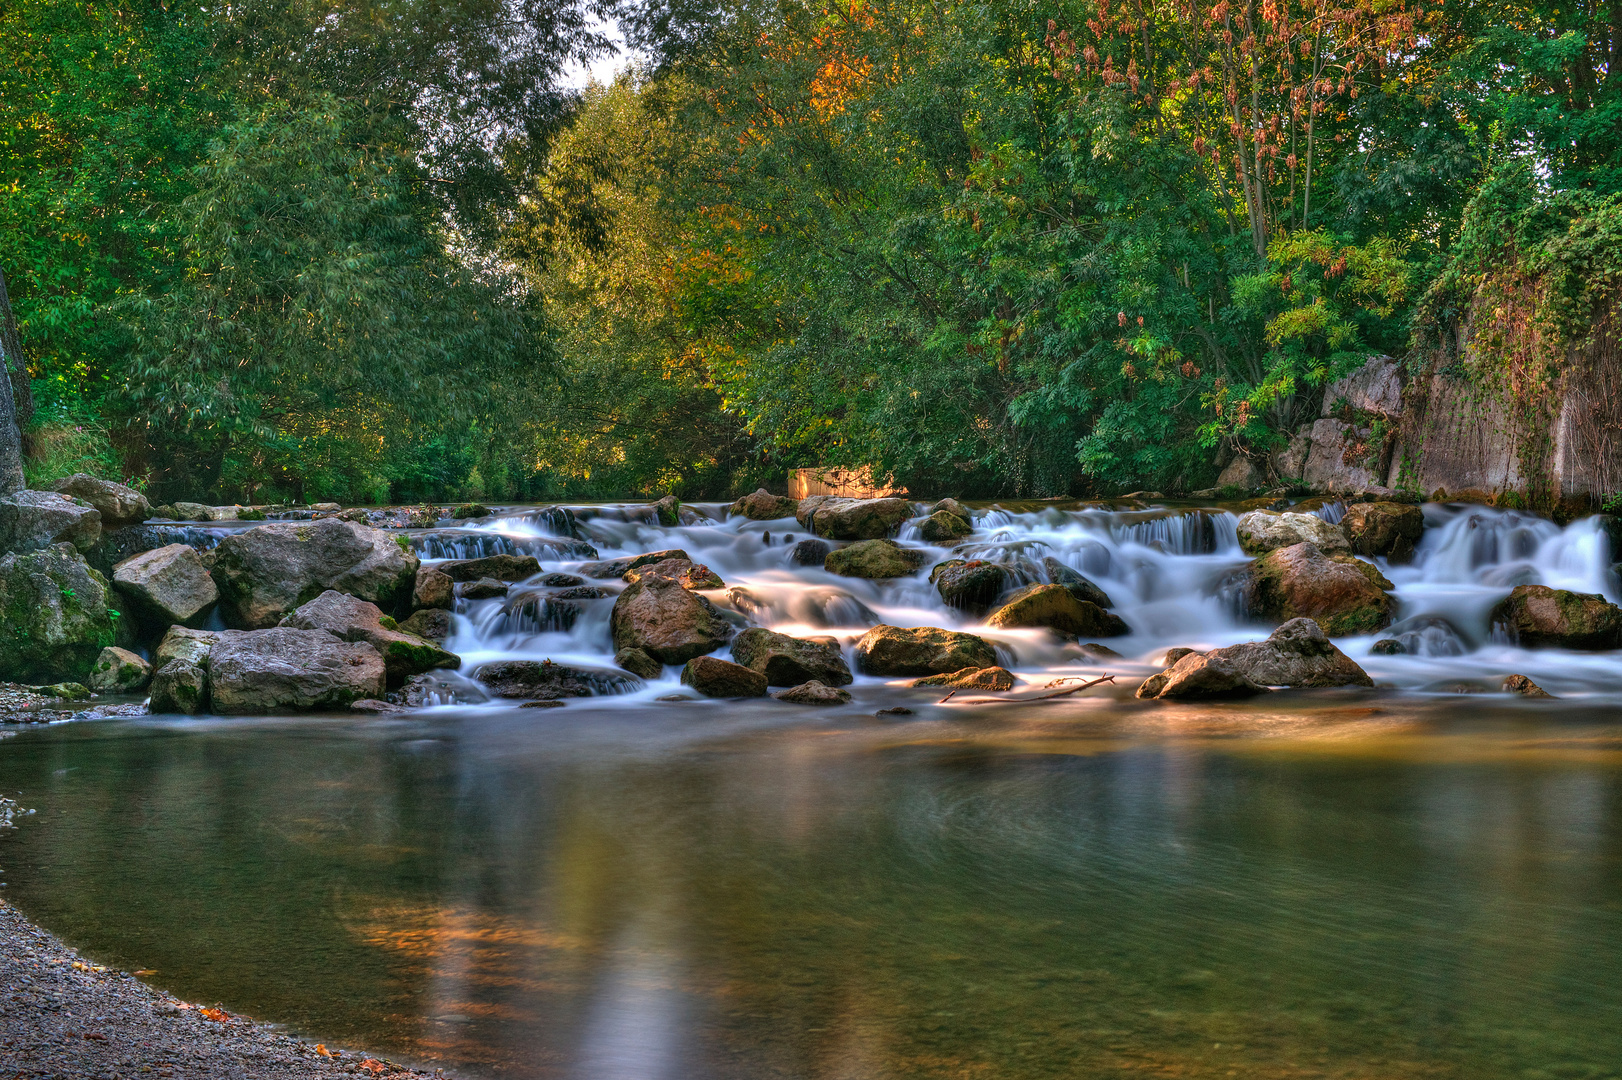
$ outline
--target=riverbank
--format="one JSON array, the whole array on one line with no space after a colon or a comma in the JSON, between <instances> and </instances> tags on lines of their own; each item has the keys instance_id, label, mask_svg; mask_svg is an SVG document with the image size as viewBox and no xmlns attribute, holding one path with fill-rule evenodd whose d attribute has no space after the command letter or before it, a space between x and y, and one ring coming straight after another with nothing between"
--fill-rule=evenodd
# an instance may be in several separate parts
<instances>
[{"instance_id":1,"label":"riverbank","mask_svg":"<svg viewBox=\"0 0 1622 1080\"><path fill-rule=\"evenodd\" d=\"M188 1080L251 1077L255 1080L313 1080L338 1076L439 1076L355 1051L332 1049L225 1011L178 1000L143 983L133 975L96 966L0 900L0 1072L10 1080L90 1080L154 1076Z\"/></svg>"}]
</instances>

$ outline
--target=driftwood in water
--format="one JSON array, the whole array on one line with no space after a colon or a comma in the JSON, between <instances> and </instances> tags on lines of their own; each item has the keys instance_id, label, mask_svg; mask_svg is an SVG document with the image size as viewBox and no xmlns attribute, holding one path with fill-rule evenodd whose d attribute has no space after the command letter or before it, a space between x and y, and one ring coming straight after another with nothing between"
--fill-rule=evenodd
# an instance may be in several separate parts
<instances>
[{"instance_id":1,"label":"driftwood in water","mask_svg":"<svg viewBox=\"0 0 1622 1080\"><path fill-rule=\"evenodd\" d=\"M1050 700L1070 696L1081 691L1106 682L1114 683L1114 675L1105 675L1092 680L1078 683L1078 685L1034 698L986 698L964 699L959 704L1000 704L1025 703ZM1065 677L1048 684L1049 689L1078 677ZM940 700L937 704L943 704L952 698L956 690Z\"/></svg>"}]
</instances>

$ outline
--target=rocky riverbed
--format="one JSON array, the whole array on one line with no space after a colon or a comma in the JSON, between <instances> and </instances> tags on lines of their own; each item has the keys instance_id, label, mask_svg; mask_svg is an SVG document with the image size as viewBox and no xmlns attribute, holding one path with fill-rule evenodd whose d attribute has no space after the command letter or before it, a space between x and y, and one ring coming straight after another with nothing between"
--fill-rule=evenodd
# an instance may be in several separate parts
<instances>
[{"instance_id":1,"label":"rocky riverbed","mask_svg":"<svg viewBox=\"0 0 1622 1080\"><path fill-rule=\"evenodd\" d=\"M220 1080L251 1077L255 1080L309 1080L338 1076L441 1076L358 1051L327 1046L216 1007L181 1001L147 985L131 974L111 970L90 962L50 934L28 922L16 909L0 900L0 1072L10 1080L120 1080L137 1077L161 1077L179 1080Z\"/></svg>"}]
</instances>

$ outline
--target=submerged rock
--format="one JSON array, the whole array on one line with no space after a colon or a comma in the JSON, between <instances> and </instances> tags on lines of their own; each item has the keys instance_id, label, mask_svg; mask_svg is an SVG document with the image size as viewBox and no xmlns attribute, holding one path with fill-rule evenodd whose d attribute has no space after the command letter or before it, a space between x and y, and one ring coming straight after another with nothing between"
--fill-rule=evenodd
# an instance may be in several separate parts
<instances>
[{"instance_id":1,"label":"submerged rock","mask_svg":"<svg viewBox=\"0 0 1622 1080\"><path fill-rule=\"evenodd\" d=\"M301 606L282 620L280 625L303 630L325 630L344 641L369 643L384 659L389 685L399 685L411 676L435 669L455 669L461 666L460 657L419 636L398 629L393 619L384 615L377 605L330 590Z\"/></svg>"},{"instance_id":2,"label":"submerged rock","mask_svg":"<svg viewBox=\"0 0 1622 1080\"><path fill-rule=\"evenodd\" d=\"M1268 688L1250 679L1233 663L1215 655L1194 653L1180 659L1171 669L1146 681L1139 689L1138 696L1162 699L1228 699L1249 697L1268 692Z\"/></svg>"},{"instance_id":3,"label":"submerged rock","mask_svg":"<svg viewBox=\"0 0 1622 1080\"><path fill-rule=\"evenodd\" d=\"M748 667L709 656L698 656L688 661L681 672L681 682L708 697L727 698L758 697L766 695L768 683L764 675Z\"/></svg>"},{"instance_id":4,"label":"submerged rock","mask_svg":"<svg viewBox=\"0 0 1622 1080\"><path fill-rule=\"evenodd\" d=\"M1420 506L1388 502L1357 503L1348 508L1339 525L1349 539L1350 549L1356 554L1370 556L1386 556L1396 560L1405 560L1411 556L1422 536L1424 528L1424 517Z\"/></svg>"},{"instance_id":5,"label":"submerged rock","mask_svg":"<svg viewBox=\"0 0 1622 1080\"><path fill-rule=\"evenodd\" d=\"M153 714L177 713L184 715L198 715L208 710L208 677L205 667L191 660L179 658L168 661L156 670L151 680L149 708Z\"/></svg>"},{"instance_id":6,"label":"submerged rock","mask_svg":"<svg viewBox=\"0 0 1622 1080\"><path fill-rule=\"evenodd\" d=\"M1101 608L1107 608L1114 606L1107 594L1093 582L1075 570L1051 556L1043 557L1042 565L1051 583L1065 587L1078 600L1094 604Z\"/></svg>"},{"instance_id":7,"label":"submerged rock","mask_svg":"<svg viewBox=\"0 0 1622 1080\"><path fill-rule=\"evenodd\" d=\"M650 576L627 587L616 600L610 618L611 635L616 649L637 648L663 664L680 664L720 648L732 636L732 626L707 599L682 587L677 581L661 576Z\"/></svg>"},{"instance_id":8,"label":"submerged rock","mask_svg":"<svg viewBox=\"0 0 1622 1080\"><path fill-rule=\"evenodd\" d=\"M602 561L583 563L579 568L579 572L590 578L601 580L616 578L623 578L626 573L634 569L669 560L692 561L683 549L668 549L634 556Z\"/></svg>"},{"instance_id":9,"label":"submerged rock","mask_svg":"<svg viewBox=\"0 0 1622 1080\"><path fill-rule=\"evenodd\" d=\"M796 543L790 552L790 559L794 564L802 566L823 566L828 555L832 550L830 545L822 540L814 539L806 539Z\"/></svg>"},{"instance_id":10,"label":"submerged rock","mask_svg":"<svg viewBox=\"0 0 1622 1080\"><path fill-rule=\"evenodd\" d=\"M1404 655L1408 651L1401 641L1391 638L1386 638L1377 641L1370 647L1370 655Z\"/></svg>"},{"instance_id":11,"label":"submerged rock","mask_svg":"<svg viewBox=\"0 0 1622 1080\"><path fill-rule=\"evenodd\" d=\"M813 680L775 692L771 695L779 700L796 704L811 705L839 705L848 703L853 699L849 691Z\"/></svg>"},{"instance_id":12,"label":"submerged rock","mask_svg":"<svg viewBox=\"0 0 1622 1080\"><path fill-rule=\"evenodd\" d=\"M1054 584L1039 584L1026 587L1013 594L987 618L987 625L999 628L1020 628L1043 627L1065 633L1089 637L1120 636L1130 632L1125 622L1117 616L1088 601L1078 600L1066 586Z\"/></svg>"},{"instance_id":13,"label":"submerged rock","mask_svg":"<svg viewBox=\"0 0 1622 1080\"><path fill-rule=\"evenodd\" d=\"M1004 592L1011 578L1009 571L1003 565L985 560L964 560L958 559L940 563L931 573L931 580L945 605L972 615L982 615L994 606L998 597Z\"/></svg>"},{"instance_id":14,"label":"submerged rock","mask_svg":"<svg viewBox=\"0 0 1622 1080\"><path fill-rule=\"evenodd\" d=\"M113 585L129 602L132 613L147 622L163 626L178 624L196 626L205 619L219 598L218 588L196 551L188 545L176 543L138 554L119 563L113 569Z\"/></svg>"},{"instance_id":15,"label":"submerged rock","mask_svg":"<svg viewBox=\"0 0 1622 1080\"><path fill-rule=\"evenodd\" d=\"M122 484L97 478L81 472L55 481L50 485L52 490L87 503L99 513L101 528L116 529L145 522L151 513L151 506L146 497L139 492Z\"/></svg>"},{"instance_id":16,"label":"submerged rock","mask_svg":"<svg viewBox=\"0 0 1622 1080\"><path fill-rule=\"evenodd\" d=\"M1281 513L1268 510L1254 510L1240 517L1237 528L1240 545L1247 554L1258 555L1304 543L1314 544L1319 550L1328 553L1349 550L1350 545L1342 529L1313 514Z\"/></svg>"},{"instance_id":17,"label":"submerged rock","mask_svg":"<svg viewBox=\"0 0 1622 1080\"><path fill-rule=\"evenodd\" d=\"M208 687L213 710L224 715L254 715L344 708L357 699L382 697L387 676L383 657L368 643L343 641L327 631L279 627L253 631L223 631L218 634L208 660Z\"/></svg>"},{"instance_id":18,"label":"submerged rock","mask_svg":"<svg viewBox=\"0 0 1622 1080\"><path fill-rule=\"evenodd\" d=\"M994 648L983 639L971 634L930 627L908 628L880 625L868 631L855 646L857 668L865 673L880 676L923 676L950 673L967 668L983 668L995 666L997 661Z\"/></svg>"},{"instance_id":19,"label":"submerged rock","mask_svg":"<svg viewBox=\"0 0 1622 1080\"><path fill-rule=\"evenodd\" d=\"M639 648L622 648L614 655L614 663L622 669L645 680L656 680L663 674L663 665Z\"/></svg>"},{"instance_id":20,"label":"submerged rock","mask_svg":"<svg viewBox=\"0 0 1622 1080\"><path fill-rule=\"evenodd\" d=\"M831 686L843 686L852 683L853 677L834 638L800 639L753 626L742 631L732 640L731 651L735 661L763 674L771 686L787 687L815 681Z\"/></svg>"},{"instance_id":21,"label":"submerged rock","mask_svg":"<svg viewBox=\"0 0 1622 1080\"><path fill-rule=\"evenodd\" d=\"M914 549L904 548L892 540L876 539L857 542L829 553L825 559L825 570L843 576L873 579L887 579L907 576L921 569L928 557L924 552Z\"/></svg>"},{"instance_id":22,"label":"submerged rock","mask_svg":"<svg viewBox=\"0 0 1622 1080\"><path fill-rule=\"evenodd\" d=\"M966 518L944 510L936 510L920 526L920 535L924 540L932 542L951 542L973 533L973 527Z\"/></svg>"},{"instance_id":23,"label":"submerged rock","mask_svg":"<svg viewBox=\"0 0 1622 1080\"><path fill-rule=\"evenodd\" d=\"M498 697L516 699L551 700L560 698L618 694L633 691L641 685L640 681L618 671L583 668L557 664L549 660L539 661L516 660L490 663L479 667L472 677Z\"/></svg>"},{"instance_id":24,"label":"submerged rock","mask_svg":"<svg viewBox=\"0 0 1622 1080\"><path fill-rule=\"evenodd\" d=\"M751 520L773 520L794 516L799 505L799 500L784 496L771 495L765 488L761 488L737 500L729 508L730 514L743 516Z\"/></svg>"},{"instance_id":25,"label":"submerged rock","mask_svg":"<svg viewBox=\"0 0 1622 1080\"><path fill-rule=\"evenodd\" d=\"M221 593L221 606L227 625L247 629L270 628L296 607L330 589L370 601L391 614L409 609L419 563L416 556L387 532L330 517L309 523L272 523L226 537L217 547L212 573Z\"/></svg>"},{"instance_id":26,"label":"submerged rock","mask_svg":"<svg viewBox=\"0 0 1622 1080\"><path fill-rule=\"evenodd\" d=\"M1376 568L1349 555L1329 556L1309 542L1270 551L1249 567L1241 584L1247 609L1254 615L1283 622L1302 617L1314 619L1331 637L1374 632L1389 625L1396 603L1385 590L1393 587Z\"/></svg>"},{"instance_id":27,"label":"submerged rock","mask_svg":"<svg viewBox=\"0 0 1622 1080\"><path fill-rule=\"evenodd\" d=\"M666 527L674 527L681 523L681 514L682 504L674 495L668 494L652 503L659 525Z\"/></svg>"},{"instance_id":28,"label":"submerged rock","mask_svg":"<svg viewBox=\"0 0 1622 1080\"><path fill-rule=\"evenodd\" d=\"M1504 692L1512 693L1531 698L1540 698L1551 699L1555 697L1544 690L1528 677L1521 674L1514 674L1505 678L1502 683L1502 688Z\"/></svg>"},{"instance_id":29,"label":"submerged rock","mask_svg":"<svg viewBox=\"0 0 1622 1080\"><path fill-rule=\"evenodd\" d=\"M71 546L64 544L49 549L0 556L0 676L17 682L48 683L81 677L88 671L103 648L114 644L115 626L107 605L109 590L105 579L90 567Z\"/></svg>"},{"instance_id":30,"label":"submerged rock","mask_svg":"<svg viewBox=\"0 0 1622 1080\"><path fill-rule=\"evenodd\" d=\"M1519 585L1493 609L1490 618L1491 623L1508 631L1520 645L1531 648L1551 647L1593 651L1622 648L1622 610L1598 594L1585 594L1538 585Z\"/></svg>"},{"instance_id":31,"label":"submerged rock","mask_svg":"<svg viewBox=\"0 0 1622 1080\"><path fill-rule=\"evenodd\" d=\"M632 568L622 576L627 583L634 583L649 575L659 575L674 579L684 587L690 589L726 588L725 583L713 570L703 564L695 563L690 560L673 558Z\"/></svg>"},{"instance_id":32,"label":"submerged rock","mask_svg":"<svg viewBox=\"0 0 1622 1080\"><path fill-rule=\"evenodd\" d=\"M467 582L456 587L458 596L470 600L480 600L504 597L509 593L509 585L494 578L487 577Z\"/></svg>"},{"instance_id":33,"label":"submerged rock","mask_svg":"<svg viewBox=\"0 0 1622 1080\"><path fill-rule=\"evenodd\" d=\"M1265 641L1242 643L1215 650L1204 655L1228 661L1253 682L1267 686L1320 687L1355 685L1373 687L1373 680L1363 669L1331 642L1318 623L1309 618L1297 618L1280 625Z\"/></svg>"},{"instance_id":34,"label":"submerged rock","mask_svg":"<svg viewBox=\"0 0 1622 1080\"><path fill-rule=\"evenodd\" d=\"M151 679L152 667L146 660L134 653L118 647L107 647L101 651L85 681L86 685L92 690L101 693L132 693L143 689Z\"/></svg>"},{"instance_id":35,"label":"submerged rock","mask_svg":"<svg viewBox=\"0 0 1622 1080\"><path fill-rule=\"evenodd\" d=\"M797 522L814 535L835 540L865 540L885 537L913 515L911 503L901 498L859 499L832 496L813 496L799 502L795 514Z\"/></svg>"},{"instance_id":36,"label":"submerged rock","mask_svg":"<svg viewBox=\"0 0 1622 1080\"><path fill-rule=\"evenodd\" d=\"M58 543L72 544L79 552L89 551L100 539L102 529L100 513L89 505L68 496L54 492L21 490L0 497L0 552L26 552L46 548Z\"/></svg>"},{"instance_id":37,"label":"submerged rock","mask_svg":"<svg viewBox=\"0 0 1622 1080\"><path fill-rule=\"evenodd\" d=\"M452 582L461 583L488 578L508 583L523 581L541 572L538 559L532 555L495 554L474 559L452 560L435 565L434 569L448 577Z\"/></svg>"},{"instance_id":38,"label":"submerged rock","mask_svg":"<svg viewBox=\"0 0 1622 1080\"><path fill-rule=\"evenodd\" d=\"M418 569L414 582L412 597L412 605L414 609L453 609L455 602L455 584L451 577L435 566L423 565Z\"/></svg>"},{"instance_id":39,"label":"submerged rock","mask_svg":"<svg viewBox=\"0 0 1622 1080\"><path fill-rule=\"evenodd\" d=\"M968 668L953 673L930 676L916 680L911 684L914 688L931 687L944 687L958 689L971 689L1002 692L1012 690L1015 684L1013 673L999 666L981 668Z\"/></svg>"}]
</instances>

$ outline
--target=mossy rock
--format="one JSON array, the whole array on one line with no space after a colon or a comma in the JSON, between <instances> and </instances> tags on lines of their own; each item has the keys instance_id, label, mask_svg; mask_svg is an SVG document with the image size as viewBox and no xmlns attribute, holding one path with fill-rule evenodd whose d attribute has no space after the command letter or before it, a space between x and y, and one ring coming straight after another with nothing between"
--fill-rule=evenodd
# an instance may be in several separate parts
<instances>
[{"instance_id":1,"label":"mossy rock","mask_svg":"<svg viewBox=\"0 0 1622 1080\"><path fill-rule=\"evenodd\" d=\"M1521 585L1492 610L1492 624L1506 628L1520 644L1531 648L1552 647L1591 651L1607 650L1622 647L1622 610L1597 594L1585 594L1538 585Z\"/></svg>"},{"instance_id":2,"label":"mossy rock","mask_svg":"<svg viewBox=\"0 0 1622 1080\"><path fill-rule=\"evenodd\" d=\"M105 578L86 564L81 556L53 548L0 557L0 669L9 679L40 684L80 678L90 671L102 649L115 644L115 616L108 608L109 588Z\"/></svg>"},{"instance_id":3,"label":"mossy rock","mask_svg":"<svg viewBox=\"0 0 1622 1080\"><path fill-rule=\"evenodd\" d=\"M902 547L889 539L875 539L857 542L828 554L823 567L828 571L837 575L873 579L886 579L907 576L918 571L928 559L924 552Z\"/></svg>"},{"instance_id":4,"label":"mossy rock","mask_svg":"<svg viewBox=\"0 0 1622 1080\"><path fill-rule=\"evenodd\" d=\"M1246 604L1252 614L1281 623L1300 617L1314 619L1328 636L1371 633L1390 625L1397 604L1387 592L1393 585L1372 565L1347 554L1327 555L1311 543L1301 543L1269 552L1250 566L1245 591Z\"/></svg>"}]
</instances>

